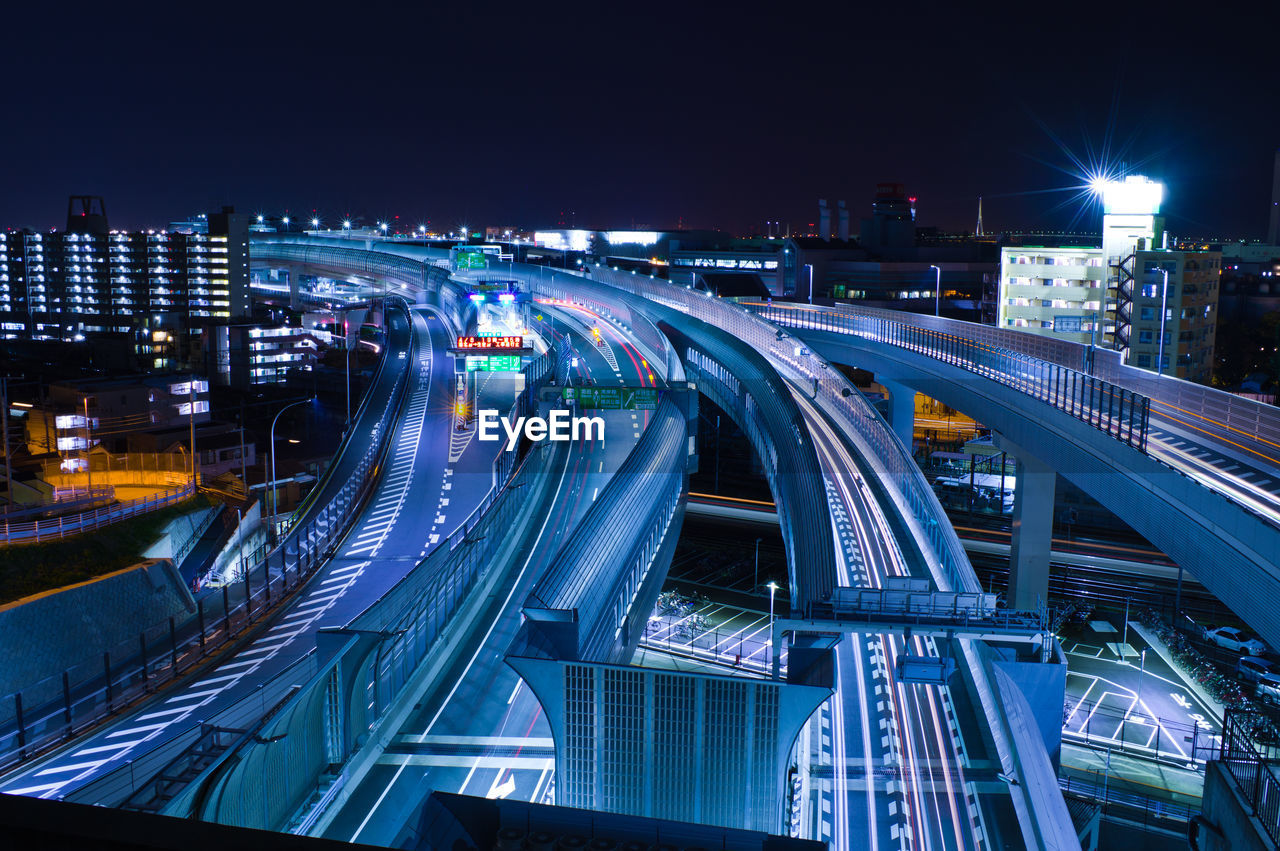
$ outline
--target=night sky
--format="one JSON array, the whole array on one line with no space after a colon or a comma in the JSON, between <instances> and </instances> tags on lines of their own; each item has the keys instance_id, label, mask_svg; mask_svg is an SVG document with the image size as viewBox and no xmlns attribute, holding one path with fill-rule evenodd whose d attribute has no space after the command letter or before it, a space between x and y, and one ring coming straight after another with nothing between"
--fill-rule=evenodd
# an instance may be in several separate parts
<instances>
[{"instance_id":1,"label":"night sky","mask_svg":"<svg viewBox=\"0 0 1280 851\"><path fill-rule=\"evenodd\" d=\"M841 4L822 11L810 4L527 3L504 11L482 3L258 3L251 6L176 0L163 4L10 4L3 15L0 226L62 227L69 193L104 195L113 227L151 227L229 202L246 211L338 222L345 215L447 229L468 225L719 228L746 234L778 219L801 231L816 219L816 199L846 199L854 220L868 213L876 182L899 181L918 197L919 223L968 231L984 194L987 230L1068 228L1081 208L1065 193L1024 194L1080 184L1064 147L1086 160L1111 140L1112 159L1165 181L1169 230L1175 235L1261 237L1265 228L1274 152L1280 144L1280 53L1275 5L1222 5L1178 19L1156 5L958 4L936 8L907 3ZM1096 228L1096 215L1075 220L1079 229Z\"/></svg>"}]
</instances>

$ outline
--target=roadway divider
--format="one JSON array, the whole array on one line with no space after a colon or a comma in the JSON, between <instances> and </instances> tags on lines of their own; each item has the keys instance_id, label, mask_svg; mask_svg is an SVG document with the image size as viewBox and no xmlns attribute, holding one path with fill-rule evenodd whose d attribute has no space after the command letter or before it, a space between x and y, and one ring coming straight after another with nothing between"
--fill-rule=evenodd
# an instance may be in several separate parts
<instances>
[{"instance_id":1,"label":"roadway divider","mask_svg":"<svg viewBox=\"0 0 1280 851\"><path fill-rule=\"evenodd\" d=\"M100 656L54 674L0 700L0 770L12 766L83 734L87 729L155 691L159 687L203 664L213 652L241 636L251 625L267 616L277 603L309 579L339 541L381 475L381 457L394 430L392 420L407 387L408 369L403 369L384 405L375 411L363 403L347 440L316 490L321 490L350 448L350 434L371 433L374 437L326 504L304 503L281 545L245 569L240 576L216 592L192 601L190 616L147 627L135 639L102 649Z\"/></svg>"},{"instance_id":2,"label":"roadway divider","mask_svg":"<svg viewBox=\"0 0 1280 851\"><path fill-rule=\"evenodd\" d=\"M678 534L687 488L687 416L670 396L664 399L637 444L592 505L541 580L535 586L524 606L533 645L544 644L556 657L601 662L626 663L642 636L665 574L650 576L651 567L674 549L666 545L674 522Z\"/></svg>"}]
</instances>

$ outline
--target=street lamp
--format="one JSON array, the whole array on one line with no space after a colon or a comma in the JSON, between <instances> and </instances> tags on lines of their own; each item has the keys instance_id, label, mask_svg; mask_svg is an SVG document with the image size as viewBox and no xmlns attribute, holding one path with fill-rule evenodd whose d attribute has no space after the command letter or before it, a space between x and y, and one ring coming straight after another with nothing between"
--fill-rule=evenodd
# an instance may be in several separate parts
<instances>
[{"instance_id":1,"label":"street lamp","mask_svg":"<svg viewBox=\"0 0 1280 851\"><path fill-rule=\"evenodd\" d=\"M286 232L288 231L288 227L290 223L290 217L286 215L286 216L282 217L282 224L286 227Z\"/></svg>"},{"instance_id":2,"label":"street lamp","mask_svg":"<svg viewBox=\"0 0 1280 851\"><path fill-rule=\"evenodd\" d=\"M935 316L940 316L940 282L941 270L940 266L931 264L930 268L936 271L935 298Z\"/></svg>"},{"instance_id":3,"label":"street lamp","mask_svg":"<svg viewBox=\"0 0 1280 851\"><path fill-rule=\"evenodd\" d=\"M753 584L753 591L759 587L758 581L759 545L762 540L763 539L758 537L755 541L755 576Z\"/></svg>"},{"instance_id":4,"label":"street lamp","mask_svg":"<svg viewBox=\"0 0 1280 851\"><path fill-rule=\"evenodd\" d=\"M271 480L270 484L271 492L271 515L273 519L271 525L274 539L274 518L278 511L278 494L276 488L276 452L274 436L274 431L280 415L290 408L295 406L314 401L314 398L300 400L286 405L277 413L273 419L270 432Z\"/></svg>"},{"instance_id":5,"label":"street lamp","mask_svg":"<svg viewBox=\"0 0 1280 851\"><path fill-rule=\"evenodd\" d=\"M318 230L320 225L320 220L316 217L311 218L311 224L314 229Z\"/></svg>"},{"instance_id":6,"label":"street lamp","mask_svg":"<svg viewBox=\"0 0 1280 851\"><path fill-rule=\"evenodd\" d=\"M1146 649L1142 649L1140 656L1140 672L1136 697L1135 708L1140 714L1142 710L1141 701L1142 688L1145 671L1145 661Z\"/></svg>"},{"instance_id":7,"label":"street lamp","mask_svg":"<svg viewBox=\"0 0 1280 851\"><path fill-rule=\"evenodd\" d=\"M770 592L770 625L771 633L774 620L774 602L775 594L779 587L776 582L770 581L766 586Z\"/></svg>"},{"instance_id":8,"label":"street lamp","mask_svg":"<svg viewBox=\"0 0 1280 851\"><path fill-rule=\"evenodd\" d=\"M808 302L811 306L813 303L813 287L814 279L813 264L804 264L808 270L809 278L809 291Z\"/></svg>"}]
</instances>

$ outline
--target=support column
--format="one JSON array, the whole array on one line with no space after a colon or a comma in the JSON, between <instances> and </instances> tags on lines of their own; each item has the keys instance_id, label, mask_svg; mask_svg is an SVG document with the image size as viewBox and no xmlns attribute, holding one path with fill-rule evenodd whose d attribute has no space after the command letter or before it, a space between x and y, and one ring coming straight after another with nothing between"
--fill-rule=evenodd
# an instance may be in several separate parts
<instances>
[{"instance_id":1,"label":"support column","mask_svg":"<svg viewBox=\"0 0 1280 851\"><path fill-rule=\"evenodd\" d=\"M996 444L1017 457L1010 562L1010 578L1007 591L1008 607L1019 610L1031 610L1047 602L1056 481L1057 474L1054 470L1023 451L997 439Z\"/></svg>"},{"instance_id":2,"label":"support column","mask_svg":"<svg viewBox=\"0 0 1280 851\"><path fill-rule=\"evenodd\" d=\"M296 311L302 310L302 306L300 297L301 281L301 272L297 267L291 267L287 272L290 294L290 309Z\"/></svg>"},{"instance_id":3,"label":"support column","mask_svg":"<svg viewBox=\"0 0 1280 851\"><path fill-rule=\"evenodd\" d=\"M907 449L913 455L915 405L916 391L899 383L877 377L877 382L886 388L890 395L890 424L895 434Z\"/></svg>"}]
</instances>

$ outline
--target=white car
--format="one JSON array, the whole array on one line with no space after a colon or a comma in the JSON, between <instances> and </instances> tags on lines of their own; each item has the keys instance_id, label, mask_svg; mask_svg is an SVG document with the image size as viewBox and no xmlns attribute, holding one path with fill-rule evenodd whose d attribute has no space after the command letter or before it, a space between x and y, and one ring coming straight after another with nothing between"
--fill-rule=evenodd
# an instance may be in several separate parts
<instances>
[{"instance_id":1,"label":"white car","mask_svg":"<svg viewBox=\"0 0 1280 851\"><path fill-rule=\"evenodd\" d=\"M1252 656L1243 656L1238 660L1237 671L1241 680L1251 683L1260 684L1265 683L1274 688L1280 689L1280 666L1265 659Z\"/></svg>"},{"instance_id":2,"label":"white car","mask_svg":"<svg viewBox=\"0 0 1280 851\"><path fill-rule=\"evenodd\" d=\"M1261 656L1267 652L1266 646L1261 640L1239 628L1225 626L1205 630L1204 636L1207 641L1220 647L1249 656Z\"/></svg>"}]
</instances>

